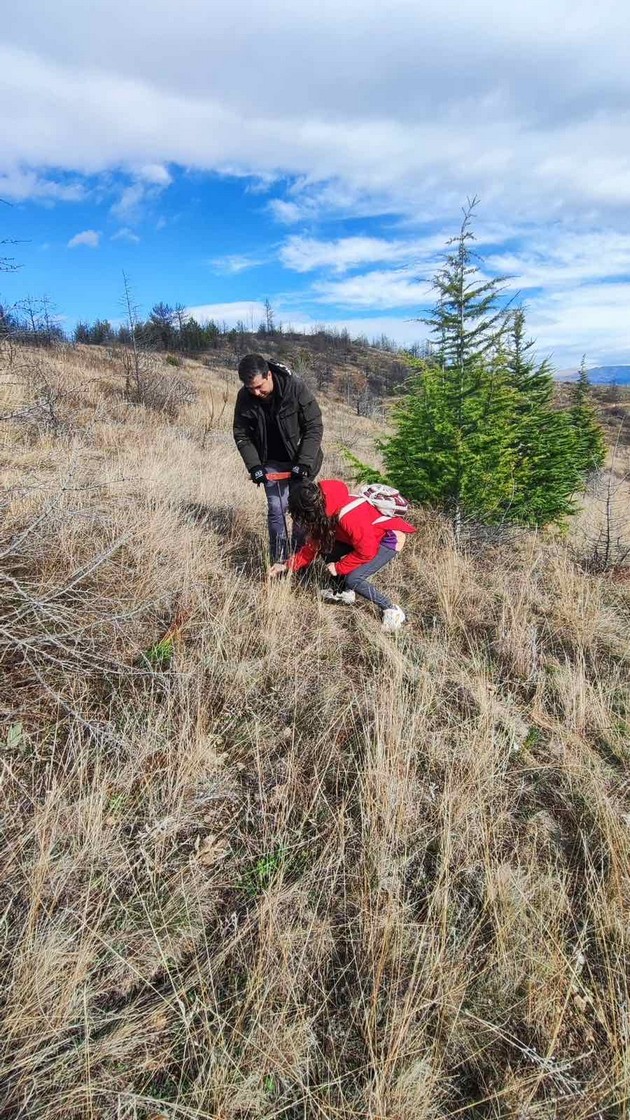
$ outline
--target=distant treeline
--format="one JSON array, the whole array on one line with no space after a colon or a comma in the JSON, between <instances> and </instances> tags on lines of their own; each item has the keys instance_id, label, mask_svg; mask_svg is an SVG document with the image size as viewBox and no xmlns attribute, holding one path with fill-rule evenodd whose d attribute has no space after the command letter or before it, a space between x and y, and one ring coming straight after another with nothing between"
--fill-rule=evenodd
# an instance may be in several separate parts
<instances>
[{"instance_id":1,"label":"distant treeline","mask_svg":"<svg viewBox=\"0 0 630 1120\"><path fill-rule=\"evenodd\" d=\"M16 340L46 346L60 341L102 346L131 344L133 334L136 344L146 349L190 355L197 355L229 346L236 353L242 354L247 343L255 338L263 342L308 338L312 350L333 351L343 356L349 354L358 346L413 357L426 356L427 348L419 343L404 349L385 334L371 340L362 334L353 337L348 330L316 326L307 334L275 322L273 313L269 307L265 318L256 327L241 320L233 326L212 320L201 323L180 304L156 303L145 320L137 316L132 323L113 324L107 319L96 318L93 322L79 321L71 333L65 331L49 300L29 298L10 308L0 305L0 334L11 334Z\"/></svg>"},{"instance_id":2,"label":"distant treeline","mask_svg":"<svg viewBox=\"0 0 630 1120\"><path fill-rule=\"evenodd\" d=\"M235 366L245 353L260 351L288 365L317 389L331 388L361 415L372 415L378 401L400 390L411 373L410 361L419 358L430 359L430 346L418 343L404 349L385 334L370 340L365 335L351 336L349 330L316 326L308 333L296 331L286 324L277 323L267 300L265 317L257 326L240 321L233 326L213 320L200 322L181 305L155 304L146 320L138 315L129 295L124 322L115 324L106 319L78 322L70 333L65 331L49 300L30 298L11 308L0 306L0 340L8 338L17 343L48 347L61 343L105 347L137 353L165 355L168 363L176 365L185 357L210 360Z\"/></svg>"}]
</instances>

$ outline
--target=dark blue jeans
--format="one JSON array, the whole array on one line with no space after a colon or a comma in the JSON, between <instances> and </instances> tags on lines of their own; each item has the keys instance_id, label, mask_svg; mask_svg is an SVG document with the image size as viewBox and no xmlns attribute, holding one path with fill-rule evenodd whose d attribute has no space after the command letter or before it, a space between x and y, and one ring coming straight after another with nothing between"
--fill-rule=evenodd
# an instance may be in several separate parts
<instances>
[{"instance_id":1,"label":"dark blue jeans","mask_svg":"<svg viewBox=\"0 0 630 1120\"><path fill-rule=\"evenodd\" d=\"M368 580L380 570L394 559L397 554L394 550L381 545L376 556L369 562L355 569L345 576L334 577L337 588L352 590L384 610L389 609L394 605L389 599L370 584ZM335 562L351 551L351 547L338 541L329 555L324 558L326 563Z\"/></svg>"},{"instance_id":2,"label":"dark blue jeans","mask_svg":"<svg viewBox=\"0 0 630 1120\"><path fill-rule=\"evenodd\" d=\"M265 488L268 507L268 525L271 559L273 563L285 560L305 543L306 535L299 525L294 523L290 533L288 521L288 503L291 480L281 480L277 481L265 481ZM265 464L266 468L273 472L291 470L292 463L270 461Z\"/></svg>"}]
</instances>

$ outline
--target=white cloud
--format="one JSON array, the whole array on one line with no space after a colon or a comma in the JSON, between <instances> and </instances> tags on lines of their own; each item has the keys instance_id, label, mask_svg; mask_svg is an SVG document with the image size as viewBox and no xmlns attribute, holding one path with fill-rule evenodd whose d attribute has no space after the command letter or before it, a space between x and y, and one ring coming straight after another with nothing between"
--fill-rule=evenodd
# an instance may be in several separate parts
<instances>
[{"instance_id":1,"label":"white cloud","mask_svg":"<svg viewBox=\"0 0 630 1120\"><path fill-rule=\"evenodd\" d=\"M559 289L536 298L528 304L528 330L536 340L539 354L549 353L557 367L577 365L585 353L588 365L622 364L629 360L629 335L630 281L626 282L584 285L578 288Z\"/></svg>"},{"instance_id":2,"label":"white cloud","mask_svg":"<svg viewBox=\"0 0 630 1120\"><path fill-rule=\"evenodd\" d=\"M147 203L157 198L172 182L172 177L166 168L159 164L148 164L132 171L133 181L124 188L116 202L110 207L110 213L120 221L133 222L141 219L143 209Z\"/></svg>"},{"instance_id":3,"label":"white cloud","mask_svg":"<svg viewBox=\"0 0 630 1120\"><path fill-rule=\"evenodd\" d=\"M67 244L67 248L74 248L83 246L91 248L98 248L100 243L101 232L89 229L78 233L71 238Z\"/></svg>"},{"instance_id":4,"label":"white cloud","mask_svg":"<svg viewBox=\"0 0 630 1120\"><path fill-rule=\"evenodd\" d=\"M326 267L336 272L343 272L363 264L408 258L412 250L408 242L394 242L381 238L362 236L349 237L327 242L300 235L296 235L287 239L280 251L280 258L285 267L300 273Z\"/></svg>"},{"instance_id":5,"label":"white cloud","mask_svg":"<svg viewBox=\"0 0 630 1120\"><path fill-rule=\"evenodd\" d=\"M123 227L114 233L111 237L111 241L125 241L131 243L139 243L141 239L133 230L127 227Z\"/></svg>"},{"instance_id":6,"label":"white cloud","mask_svg":"<svg viewBox=\"0 0 630 1120\"><path fill-rule=\"evenodd\" d=\"M270 200L269 209L277 221L287 224L292 224L301 221L304 213L302 206L294 202L278 198Z\"/></svg>"},{"instance_id":7,"label":"white cloud","mask_svg":"<svg viewBox=\"0 0 630 1120\"><path fill-rule=\"evenodd\" d=\"M168 170L162 164L149 164L140 168L137 173L139 178L151 184L163 187L170 185L172 178Z\"/></svg>"},{"instance_id":8,"label":"white cloud","mask_svg":"<svg viewBox=\"0 0 630 1120\"><path fill-rule=\"evenodd\" d=\"M246 19L239 19L232 4L217 0L210 23L195 0L183 0L175 24L167 0L156 1L147 22L145 3L113 0L106 12L100 5L66 6L48 17L42 0L26 0L12 19L11 42L0 53L0 103L5 124L2 149L13 167L61 167L86 173L125 167L141 182L164 189L171 177L166 164L251 175L268 184L279 174L295 179L290 193L271 202L277 218L288 222L323 213L402 212L418 219L454 213L464 195L476 190L494 213L535 216L571 211L601 215L617 211L630 201L629 113L630 75L622 49L630 24L626 0L603 0L594 12L569 7L568 0L519 0L498 20L491 0L472 0L464 8L454 0L427 8L407 0L394 0L385 8L307 0L288 14L284 0L249 0ZM134 196L126 195L118 206L134 206Z\"/></svg>"},{"instance_id":9,"label":"white cloud","mask_svg":"<svg viewBox=\"0 0 630 1120\"><path fill-rule=\"evenodd\" d=\"M420 309L431 297L430 285L426 281L417 279L407 270L402 271L375 270L370 272L350 277L340 281L322 281L314 285L315 298L320 302L345 307L370 308L392 308L408 306Z\"/></svg>"},{"instance_id":10,"label":"white cloud","mask_svg":"<svg viewBox=\"0 0 630 1120\"><path fill-rule=\"evenodd\" d=\"M210 263L214 270L220 274L235 275L259 266L264 262L250 255L232 254L224 257L211 259Z\"/></svg>"},{"instance_id":11,"label":"white cloud","mask_svg":"<svg viewBox=\"0 0 630 1120\"><path fill-rule=\"evenodd\" d=\"M69 202L77 202L83 200L87 191L81 182L74 180L67 182L56 180L32 170L26 170L18 168L8 168L4 173L0 173L0 198L20 202L30 198L46 202L62 201Z\"/></svg>"},{"instance_id":12,"label":"white cloud","mask_svg":"<svg viewBox=\"0 0 630 1120\"><path fill-rule=\"evenodd\" d=\"M514 284L522 289L573 285L614 277L630 275L630 234L610 229L591 230L587 229L577 230L564 227L529 231L523 236L523 248L486 255L486 264L494 271L514 276Z\"/></svg>"},{"instance_id":13,"label":"white cloud","mask_svg":"<svg viewBox=\"0 0 630 1120\"><path fill-rule=\"evenodd\" d=\"M0 51L0 109L3 121L0 198L74 201L87 193L80 177L121 172L127 177L111 212L127 230L170 183L173 167L253 177L257 189L267 189L266 213L287 226L306 224L279 249L284 265L299 273L330 270L313 293L322 304L338 300L350 308L417 307L414 274L430 270L433 248L415 241L417 228L453 220L465 196L479 193L487 225L527 240L524 251L515 240L495 250L490 265L515 273L524 292L544 286L563 297L547 309L553 321L542 322L547 346L554 328L561 346L588 321L594 345L620 345L618 286L604 285L595 315L573 313L572 287L594 294L596 282L630 273L630 68L627 63L630 10L626 1L516 0L497 15L496 0L446 0L425 6L412 0L366 5L363 0L305 0L289 10L285 0L247 0L246 6L215 0L210 21L199 0L181 0L175 21L171 0L153 0L149 20L146 0L110 0L110 4L63 4L52 10L41 0L23 0L14 11ZM361 236L359 222L369 214L397 218L396 236ZM339 216L353 223L325 243L312 222ZM237 275L251 258L248 253L224 257L224 268ZM354 270L379 266L361 277L347 277ZM385 268L394 264L408 264L408 273Z\"/></svg>"},{"instance_id":14,"label":"white cloud","mask_svg":"<svg viewBox=\"0 0 630 1120\"><path fill-rule=\"evenodd\" d=\"M111 207L110 213L119 220L132 220L139 216L139 210L145 198L146 192L146 186L139 182L124 188L119 198Z\"/></svg>"},{"instance_id":15,"label":"white cloud","mask_svg":"<svg viewBox=\"0 0 630 1120\"><path fill-rule=\"evenodd\" d=\"M166 169L158 165L148 165L134 172L134 181L123 188L118 199L110 208L110 213L120 221L133 222L141 219L145 205L158 198L161 193L171 184L172 178Z\"/></svg>"},{"instance_id":16,"label":"white cloud","mask_svg":"<svg viewBox=\"0 0 630 1120\"><path fill-rule=\"evenodd\" d=\"M214 321L218 323L225 323L230 327L236 326L238 322L243 322L248 330L255 330L264 318L265 310L263 301L240 301L192 306L186 309L188 313L200 322Z\"/></svg>"},{"instance_id":17,"label":"white cloud","mask_svg":"<svg viewBox=\"0 0 630 1120\"><path fill-rule=\"evenodd\" d=\"M290 235L280 247L279 256L281 263L288 269L301 273L323 269L339 274L357 269L362 265L385 262L404 262L407 267L422 272L423 276L432 275L442 262L446 244L453 231L446 229L420 237L411 237L391 239L372 236L353 236L326 241L303 235ZM515 231L501 225L481 221L475 224L477 246L492 247L505 241Z\"/></svg>"}]
</instances>

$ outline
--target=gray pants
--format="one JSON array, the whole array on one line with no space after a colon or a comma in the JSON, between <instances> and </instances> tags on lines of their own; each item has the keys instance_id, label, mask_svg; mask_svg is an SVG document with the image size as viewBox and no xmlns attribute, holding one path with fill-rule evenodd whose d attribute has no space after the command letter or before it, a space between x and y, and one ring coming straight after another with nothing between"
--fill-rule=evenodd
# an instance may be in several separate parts
<instances>
[{"instance_id":1,"label":"gray pants","mask_svg":"<svg viewBox=\"0 0 630 1120\"><path fill-rule=\"evenodd\" d=\"M370 578L395 558L396 554L395 550L381 545L377 554L372 560L343 576L334 577L337 587L341 589L353 590L358 594L375 604L383 610L390 609L393 605L391 601L368 582ZM325 558L326 563L335 562L351 551L351 547L340 542L334 546L331 553Z\"/></svg>"},{"instance_id":2,"label":"gray pants","mask_svg":"<svg viewBox=\"0 0 630 1120\"><path fill-rule=\"evenodd\" d=\"M298 524L293 523L291 535L289 531L288 518L288 502L291 479L275 481L265 481L265 488L268 507L268 525L271 559L273 563L285 560L305 543L306 535ZM292 463L270 462L265 463L266 469L274 472L286 471L291 469Z\"/></svg>"}]
</instances>

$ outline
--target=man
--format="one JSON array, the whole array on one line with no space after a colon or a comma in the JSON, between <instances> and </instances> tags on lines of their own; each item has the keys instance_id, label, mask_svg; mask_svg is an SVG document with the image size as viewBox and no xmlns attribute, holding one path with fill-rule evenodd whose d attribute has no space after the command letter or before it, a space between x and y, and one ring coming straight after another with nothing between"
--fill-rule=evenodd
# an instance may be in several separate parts
<instances>
[{"instance_id":1,"label":"man","mask_svg":"<svg viewBox=\"0 0 630 1120\"><path fill-rule=\"evenodd\" d=\"M237 396L234 415L233 432L236 445L255 485L264 484L268 506L268 525L272 563L286 560L290 551L287 529L287 514L290 481L299 481L317 476L323 459L321 445L323 430L321 411L310 389L285 366L268 360L258 354L248 354L239 362L238 375L243 384ZM291 480L272 481L267 478L267 472L291 471ZM293 525L293 547L300 547L304 540L299 525Z\"/></svg>"}]
</instances>

